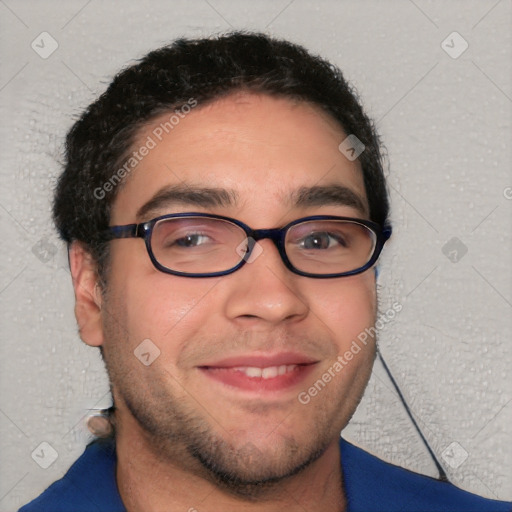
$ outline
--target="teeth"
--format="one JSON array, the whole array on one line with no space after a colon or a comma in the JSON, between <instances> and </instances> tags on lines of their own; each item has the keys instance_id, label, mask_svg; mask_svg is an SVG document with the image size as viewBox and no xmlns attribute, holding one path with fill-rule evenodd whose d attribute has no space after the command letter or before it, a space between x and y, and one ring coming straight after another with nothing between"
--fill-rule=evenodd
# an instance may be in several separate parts
<instances>
[{"instance_id":1,"label":"teeth","mask_svg":"<svg viewBox=\"0 0 512 512\"><path fill-rule=\"evenodd\" d=\"M253 367L245 367L247 368L241 370L248 376L251 377L262 377L262 370L261 368Z\"/></svg>"},{"instance_id":2,"label":"teeth","mask_svg":"<svg viewBox=\"0 0 512 512\"><path fill-rule=\"evenodd\" d=\"M291 365L286 365L267 367L263 368L255 367L236 367L232 370L239 371L245 373L248 377L255 378L260 378L267 379L274 378L279 375L284 375L285 373L293 371L297 366L293 364Z\"/></svg>"},{"instance_id":3,"label":"teeth","mask_svg":"<svg viewBox=\"0 0 512 512\"><path fill-rule=\"evenodd\" d=\"M267 367L262 370L262 374L261 375L263 379L273 378L277 376L278 374L278 367Z\"/></svg>"}]
</instances>

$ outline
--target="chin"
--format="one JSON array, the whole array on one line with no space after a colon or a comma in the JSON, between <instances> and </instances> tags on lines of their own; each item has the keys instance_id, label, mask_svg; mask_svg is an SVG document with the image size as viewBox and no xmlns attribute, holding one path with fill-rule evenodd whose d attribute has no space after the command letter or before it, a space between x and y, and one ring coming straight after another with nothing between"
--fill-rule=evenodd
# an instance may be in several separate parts
<instances>
[{"instance_id":1,"label":"chin","mask_svg":"<svg viewBox=\"0 0 512 512\"><path fill-rule=\"evenodd\" d=\"M197 460L208 480L231 494L249 500L256 499L260 500L271 494L282 485L282 482L303 471L319 458L327 450L327 445L311 447L301 447L295 442L288 440L277 450L270 446L264 451L260 450L250 441L237 450L223 441L216 440L207 450L205 446L189 446L189 453Z\"/></svg>"}]
</instances>

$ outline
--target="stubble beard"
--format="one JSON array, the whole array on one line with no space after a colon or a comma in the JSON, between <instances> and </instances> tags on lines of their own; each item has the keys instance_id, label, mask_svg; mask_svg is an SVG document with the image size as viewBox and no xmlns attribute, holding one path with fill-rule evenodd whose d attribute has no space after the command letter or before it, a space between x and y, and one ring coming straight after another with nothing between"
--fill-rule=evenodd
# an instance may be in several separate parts
<instances>
[{"instance_id":1,"label":"stubble beard","mask_svg":"<svg viewBox=\"0 0 512 512\"><path fill-rule=\"evenodd\" d=\"M158 386L152 379L152 387L148 394L139 394L132 382L123 382L130 375L124 372L125 378L114 369L111 360L107 365L118 408L122 403L138 424L154 454L161 462L168 463L209 481L218 487L233 495L250 501L270 499L278 494L283 482L300 473L325 453L334 436L327 417L317 419L315 431L308 437L307 443L299 443L294 437L279 437L279 446L268 444L265 449L259 448L248 439L236 445L228 433L200 406L196 410L181 399L176 399L162 381Z\"/></svg>"},{"instance_id":2,"label":"stubble beard","mask_svg":"<svg viewBox=\"0 0 512 512\"><path fill-rule=\"evenodd\" d=\"M326 395L327 406L320 407L320 402L302 407L306 419L313 416L315 420L307 437L303 435L299 442L292 433L287 436L277 436L280 421L276 421L275 431L271 433L275 442L259 448L248 438L244 440L236 439L214 419L204 406L185 392L178 396L173 391L171 385L176 379L163 368L152 369L151 379L143 383L134 378L134 368L125 358L133 357L132 353L124 354L126 340L119 340L120 334L113 330L117 326L110 326L105 333L110 342L103 350L103 356L109 376L117 411L114 420L118 433L121 429L122 415L131 415L140 428L147 445L158 460L207 480L231 494L250 501L271 499L281 494L283 482L302 472L323 455L349 420L361 398L371 372L371 364L350 383L360 388L360 393L347 403L347 388L334 397ZM257 411L247 404L247 413L273 414L273 410L261 404Z\"/></svg>"}]
</instances>

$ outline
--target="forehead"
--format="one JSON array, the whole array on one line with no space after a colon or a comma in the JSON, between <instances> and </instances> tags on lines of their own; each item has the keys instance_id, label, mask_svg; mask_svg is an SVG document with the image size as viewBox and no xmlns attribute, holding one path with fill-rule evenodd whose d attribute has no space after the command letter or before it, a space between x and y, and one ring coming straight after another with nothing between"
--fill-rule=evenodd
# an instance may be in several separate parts
<instances>
[{"instance_id":1,"label":"forehead","mask_svg":"<svg viewBox=\"0 0 512 512\"><path fill-rule=\"evenodd\" d=\"M290 206L290 202L299 192L310 187L339 185L347 188L360 197L363 207L368 208L361 169L358 161L350 161L339 151L338 146L346 137L338 123L319 108L308 103L259 94L237 93L205 105L183 110L179 115L169 112L153 120L140 130L132 150L138 153L138 163L119 192L113 205L111 223L134 223L136 212L163 189L173 187L225 190L232 200L230 214L265 215L269 217Z\"/></svg>"}]
</instances>

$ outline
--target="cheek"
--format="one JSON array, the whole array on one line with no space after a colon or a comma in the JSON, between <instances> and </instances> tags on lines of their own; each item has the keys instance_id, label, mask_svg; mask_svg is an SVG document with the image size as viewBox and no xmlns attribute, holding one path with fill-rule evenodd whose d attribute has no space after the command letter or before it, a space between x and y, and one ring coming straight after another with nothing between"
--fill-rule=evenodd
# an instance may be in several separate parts
<instances>
[{"instance_id":1,"label":"cheek","mask_svg":"<svg viewBox=\"0 0 512 512\"><path fill-rule=\"evenodd\" d=\"M309 295L316 298L310 303L312 312L324 322L334 334L339 346L340 351L367 328L374 325L376 314L376 292L373 272L366 272L359 275L321 282L318 291Z\"/></svg>"},{"instance_id":2,"label":"cheek","mask_svg":"<svg viewBox=\"0 0 512 512\"><path fill-rule=\"evenodd\" d=\"M165 274L156 270L149 259L144 245L141 243L143 251L135 250L131 253L115 254L116 260L112 268L116 269L109 279L108 314L112 316L119 332L124 333L124 342L132 352L144 339L150 339L161 351L162 359L171 364L187 340L193 338L195 334L205 322L205 299L212 287L216 284L216 280L193 280Z\"/></svg>"},{"instance_id":3,"label":"cheek","mask_svg":"<svg viewBox=\"0 0 512 512\"><path fill-rule=\"evenodd\" d=\"M337 352L324 362L307 389L299 398L304 403L309 401L320 410L336 409L340 425L345 425L353 413L368 381L375 356L375 344L372 338L367 335L365 331L373 326L376 318L376 296L375 281L373 271L362 274L337 280L326 280L322 292L315 295L316 299L314 313L329 329ZM327 391L323 392L324 383Z\"/></svg>"}]
</instances>

